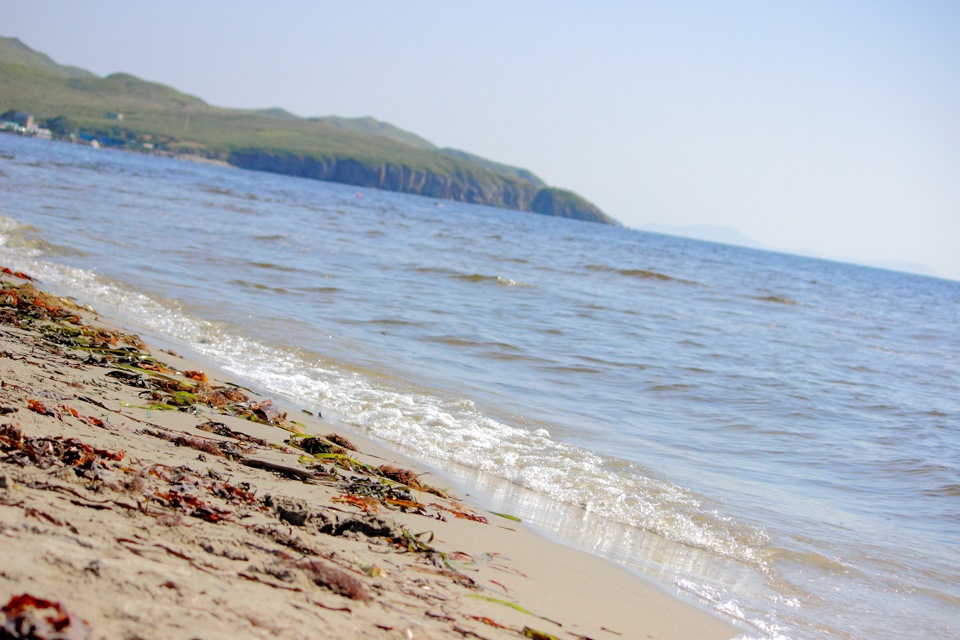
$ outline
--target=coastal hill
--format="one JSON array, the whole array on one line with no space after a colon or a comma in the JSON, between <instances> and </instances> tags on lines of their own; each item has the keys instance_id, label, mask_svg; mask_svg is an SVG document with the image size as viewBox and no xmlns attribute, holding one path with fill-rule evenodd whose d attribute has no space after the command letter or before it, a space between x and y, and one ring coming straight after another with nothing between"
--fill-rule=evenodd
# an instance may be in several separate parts
<instances>
[{"instance_id":1,"label":"coastal hill","mask_svg":"<svg viewBox=\"0 0 960 640\"><path fill-rule=\"evenodd\" d=\"M585 199L568 191L550 187L528 170L491 161L463 151L439 148L421 137L373 118L314 117L302 118L279 108L248 110L214 107L198 97L121 72L102 77L76 67L61 65L14 38L0 38L0 113L14 111L32 114L37 125L51 129L53 136L74 138L138 151L195 156L224 161L237 167L316 179L610 224L620 224Z\"/></svg>"}]
</instances>

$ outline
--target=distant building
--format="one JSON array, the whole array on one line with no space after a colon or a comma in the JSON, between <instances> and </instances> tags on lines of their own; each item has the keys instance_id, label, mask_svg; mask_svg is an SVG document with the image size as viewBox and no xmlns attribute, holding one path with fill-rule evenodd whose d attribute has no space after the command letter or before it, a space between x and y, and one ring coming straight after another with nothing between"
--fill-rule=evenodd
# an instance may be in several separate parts
<instances>
[{"instance_id":1,"label":"distant building","mask_svg":"<svg viewBox=\"0 0 960 640\"><path fill-rule=\"evenodd\" d=\"M26 129L31 129L34 125L34 115L20 111L11 110L6 112L2 115L2 119L6 121L14 122Z\"/></svg>"}]
</instances>

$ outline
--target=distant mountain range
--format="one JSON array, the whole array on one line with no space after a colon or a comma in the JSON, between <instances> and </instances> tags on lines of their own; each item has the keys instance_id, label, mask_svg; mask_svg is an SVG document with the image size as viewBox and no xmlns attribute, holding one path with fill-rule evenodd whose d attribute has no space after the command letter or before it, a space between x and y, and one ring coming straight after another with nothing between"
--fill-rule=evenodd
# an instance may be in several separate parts
<instances>
[{"instance_id":1,"label":"distant mountain range","mask_svg":"<svg viewBox=\"0 0 960 640\"><path fill-rule=\"evenodd\" d=\"M770 251L777 251L826 260L845 262L876 268L910 273L927 276L940 277L934 270L923 264L897 260L874 261L829 256L802 249L779 249L767 246L734 229L721 226L704 224L685 226L677 226L658 224L648 224L638 227L640 230L707 241Z\"/></svg>"},{"instance_id":2,"label":"distant mountain range","mask_svg":"<svg viewBox=\"0 0 960 640\"><path fill-rule=\"evenodd\" d=\"M244 110L215 107L194 96L122 72L102 78L84 69L57 63L14 38L0 38L0 113L22 112L32 115L37 123L52 130L54 135L146 152L198 156L223 161L238 167L402 192L608 224L620 224L577 193L549 186L528 170L488 160L460 150L439 148L420 136L373 118L316 117L302 118L279 108Z\"/></svg>"},{"instance_id":3,"label":"distant mountain range","mask_svg":"<svg viewBox=\"0 0 960 640\"><path fill-rule=\"evenodd\" d=\"M685 226L678 226L659 224L648 224L638 227L639 229L663 234L685 237L694 239L758 249L770 249L760 243L745 235L733 229L721 226L704 224Z\"/></svg>"}]
</instances>

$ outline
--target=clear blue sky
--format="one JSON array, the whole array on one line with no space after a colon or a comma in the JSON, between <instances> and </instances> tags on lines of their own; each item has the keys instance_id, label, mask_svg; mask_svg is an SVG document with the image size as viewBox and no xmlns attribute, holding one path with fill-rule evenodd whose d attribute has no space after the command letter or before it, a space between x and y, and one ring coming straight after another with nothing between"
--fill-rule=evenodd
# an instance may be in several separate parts
<instances>
[{"instance_id":1,"label":"clear blue sky","mask_svg":"<svg viewBox=\"0 0 960 640\"><path fill-rule=\"evenodd\" d=\"M375 116L441 144L531 169L549 183L578 191L629 226L709 224L733 228L770 247L856 260L899 260L925 264L944 276L960 280L960 1L915 0L578 2L429 0L349 2L96 1L0 0L0 35L14 36L59 62L84 67L100 75L121 71L167 84L220 106L250 108L280 106L300 115Z\"/></svg>"}]
</instances>

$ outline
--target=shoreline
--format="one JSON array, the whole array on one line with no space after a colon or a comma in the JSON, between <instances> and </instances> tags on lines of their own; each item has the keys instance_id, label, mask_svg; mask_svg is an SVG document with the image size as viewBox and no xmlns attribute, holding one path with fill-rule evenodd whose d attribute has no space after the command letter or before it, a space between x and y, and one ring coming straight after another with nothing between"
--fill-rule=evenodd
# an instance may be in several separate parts
<instances>
[{"instance_id":1,"label":"shoreline","mask_svg":"<svg viewBox=\"0 0 960 640\"><path fill-rule=\"evenodd\" d=\"M78 637L228 637L302 637L304 629L319 629L325 637L423 638L732 638L738 629L715 615L668 594L616 564L545 539L526 526L429 487L434 478L400 455L367 440L354 451L355 433L339 433L327 422L229 383L229 378L168 351L153 350L93 311L41 292L17 274L4 274L0 302L0 360L3 364L0 396L0 590L0 626L64 615Z\"/></svg>"}]
</instances>

